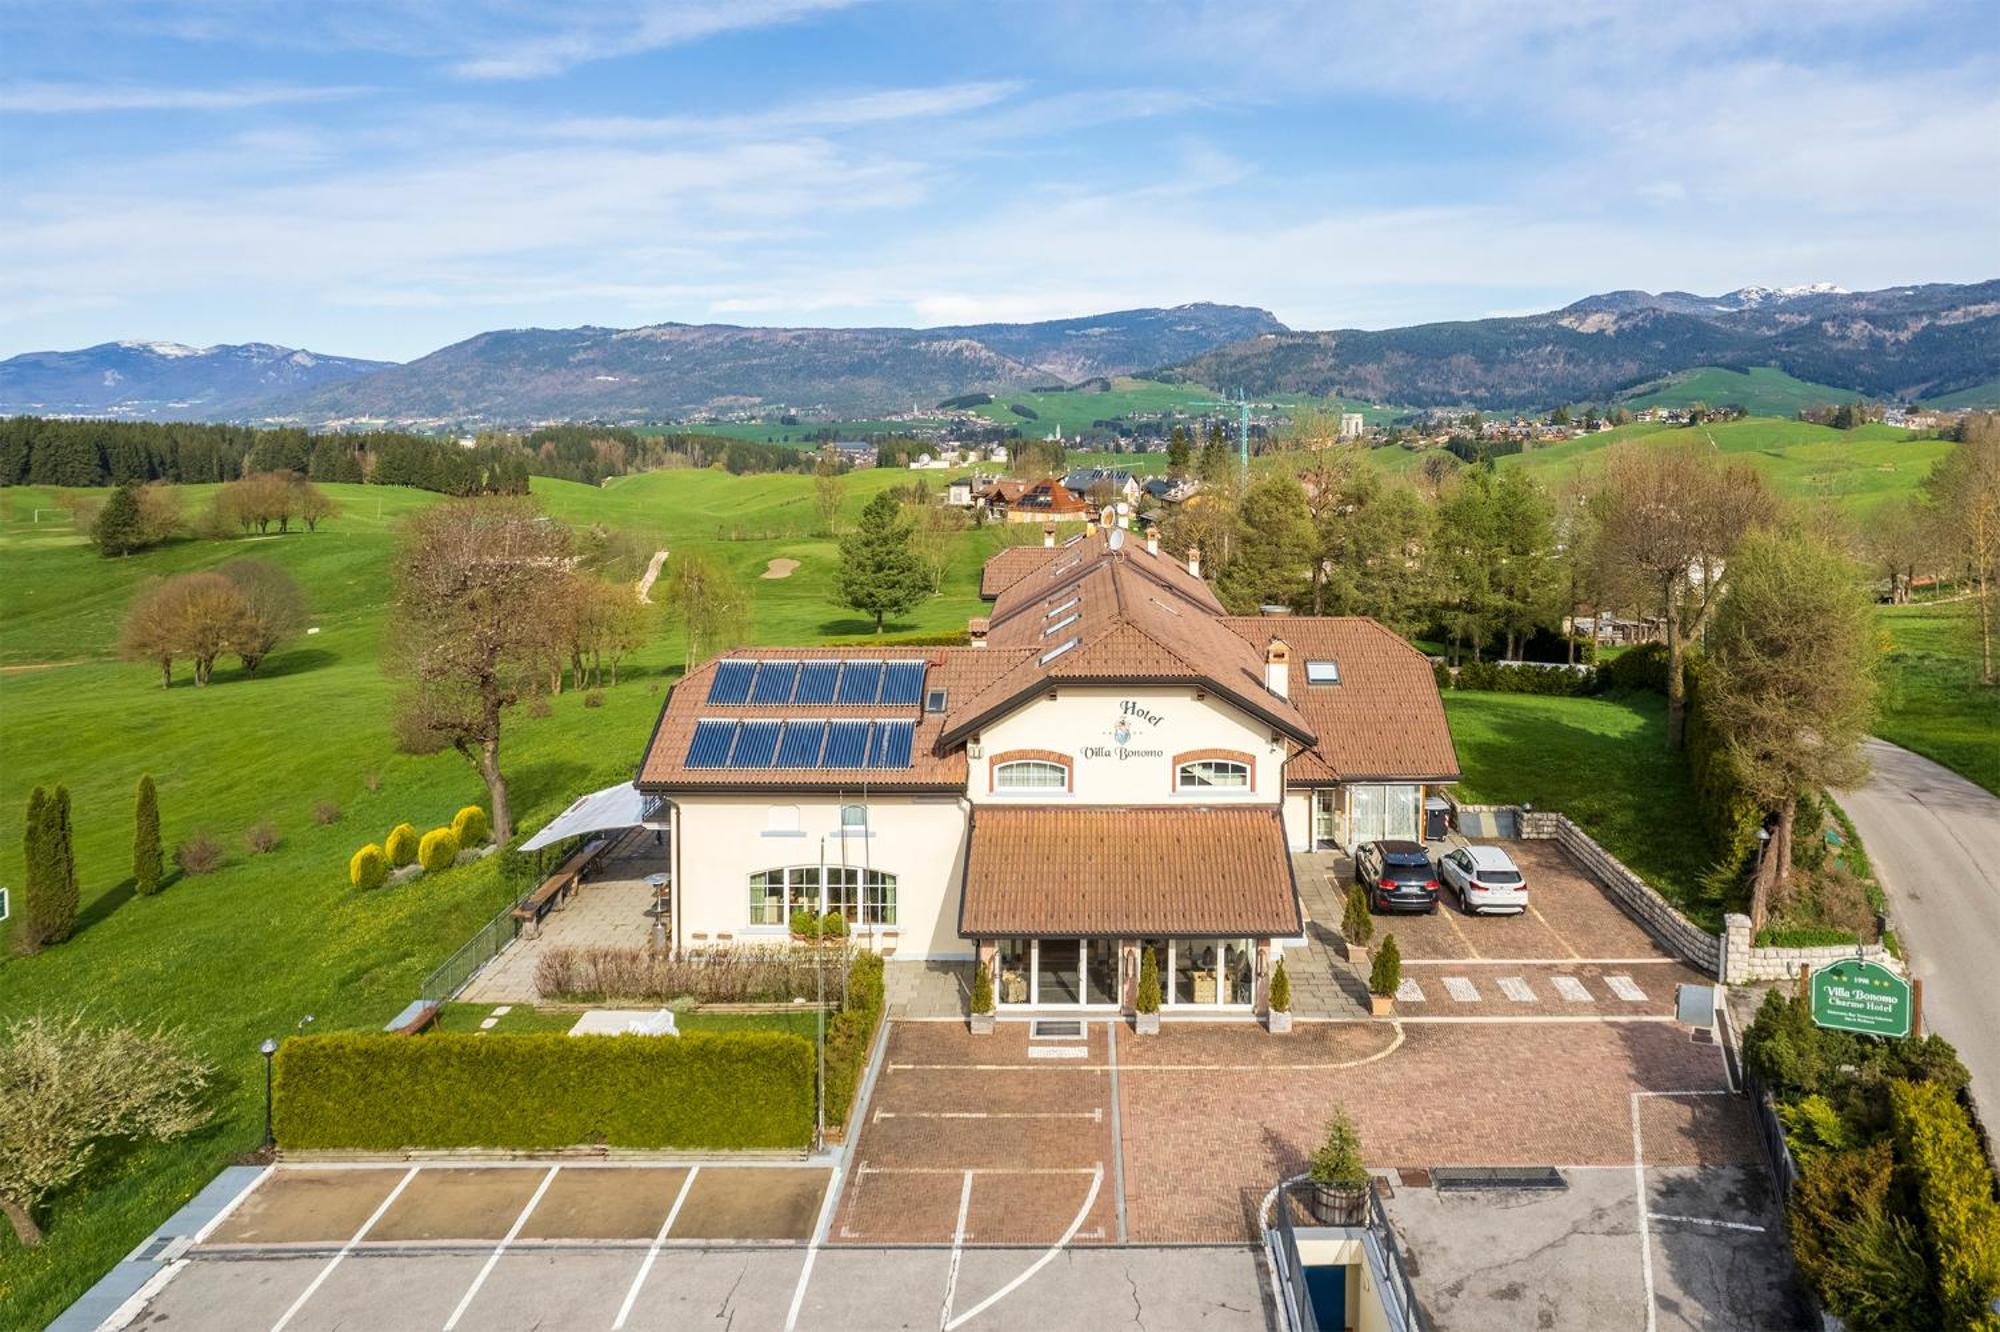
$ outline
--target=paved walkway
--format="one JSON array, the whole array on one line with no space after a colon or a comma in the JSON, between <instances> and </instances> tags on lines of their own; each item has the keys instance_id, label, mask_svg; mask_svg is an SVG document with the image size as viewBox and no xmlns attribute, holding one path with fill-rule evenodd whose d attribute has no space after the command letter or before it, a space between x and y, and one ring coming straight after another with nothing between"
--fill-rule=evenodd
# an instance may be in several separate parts
<instances>
[{"instance_id":1,"label":"paved walkway","mask_svg":"<svg viewBox=\"0 0 2000 1332\"><path fill-rule=\"evenodd\" d=\"M964 1017L967 1013L973 970L972 963L891 958L886 962L884 978L886 1007L889 1017L915 1020Z\"/></svg>"},{"instance_id":2,"label":"paved walkway","mask_svg":"<svg viewBox=\"0 0 2000 1332\"><path fill-rule=\"evenodd\" d=\"M1890 899L1895 926L1913 960L1913 974L1923 982L1924 1024L1953 1043L1970 1071L1972 1095L1987 1124L2000 1123L2000 991L1990 983L1994 959L2000 952L2000 799L1932 760L1879 740L1866 744L1873 774L1863 787L1840 796Z\"/></svg>"},{"instance_id":3,"label":"paved walkway","mask_svg":"<svg viewBox=\"0 0 2000 1332\"><path fill-rule=\"evenodd\" d=\"M628 836L599 862L593 878L575 889L567 904L546 916L537 936L529 926L458 997L469 1003L536 1003L541 998L534 975L540 958L548 949L568 946L642 948L649 944L654 920L644 913L654 904L654 891L644 880L649 875L667 871L666 851L644 834Z\"/></svg>"},{"instance_id":4,"label":"paved walkway","mask_svg":"<svg viewBox=\"0 0 2000 1332\"><path fill-rule=\"evenodd\" d=\"M1351 874L1351 862L1344 856L1334 852L1298 853L1291 858L1306 918L1307 945L1302 957L1298 950L1287 951L1287 972L1292 986L1294 1019L1362 1018L1369 1013L1365 979L1346 961L1345 948L1338 933L1344 906L1344 893Z\"/></svg>"}]
</instances>

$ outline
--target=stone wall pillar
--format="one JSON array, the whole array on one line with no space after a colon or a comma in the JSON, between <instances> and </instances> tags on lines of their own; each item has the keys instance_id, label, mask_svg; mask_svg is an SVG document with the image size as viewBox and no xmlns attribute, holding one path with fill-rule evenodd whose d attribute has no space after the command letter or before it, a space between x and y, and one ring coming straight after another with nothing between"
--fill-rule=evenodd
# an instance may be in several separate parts
<instances>
[{"instance_id":1,"label":"stone wall pillar","mask_svg":"<svg viewBox=\"0 0 2000 1332\"><path fill-rule=\"evenodd\" d=\"M1128 1015L1135 1012L1140 968L1140 944L1135 940L1119 940L1119 1000L1121 1012Z\"/></svg>"},{"instance_id":2,"label":"stone wall pillar","mask_svg":"<svg viewBox=\"0 0 2000 1332\"><path fill-rule=\"evenodd\" d=\"M1726 985L1742 984L1751 980L1751 952L1753 937L1750 916L1738 913L1725 914L1720 980Z\"/></svg>"},{"instance_id":3,"label":"stone wall pillar","mask_svg":"<svg viewBox=\"0 0 2000 1332\"><path fill-rule=\"evenodd\" d=\"M1269 1012L1269 989L1272 963L1270 939L1260 938L1255 941L1253 995L1253 1011L1260 1016Z\"/></svg>"}]
</instances>

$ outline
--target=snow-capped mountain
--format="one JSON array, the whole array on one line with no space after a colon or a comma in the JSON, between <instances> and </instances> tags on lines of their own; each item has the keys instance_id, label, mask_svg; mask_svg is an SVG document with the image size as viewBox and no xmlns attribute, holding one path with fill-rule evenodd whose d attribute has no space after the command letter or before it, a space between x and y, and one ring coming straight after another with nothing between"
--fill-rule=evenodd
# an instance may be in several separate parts
<instances>
[{"instance_id":1,"label":"snow-capped mountain","mask_svg":"<svg viewBox=\"0 0 2000 1332\"><path fill-rule=\"evenodd\" d=\"M0 414L116 416L137 419L223 419L252 403L282 393L320 388L384 368L393 363L327 355L260 342L197 347L169 341L125 340L73 351L26 353L0 362Z\"/></svg>"}]
</instances>

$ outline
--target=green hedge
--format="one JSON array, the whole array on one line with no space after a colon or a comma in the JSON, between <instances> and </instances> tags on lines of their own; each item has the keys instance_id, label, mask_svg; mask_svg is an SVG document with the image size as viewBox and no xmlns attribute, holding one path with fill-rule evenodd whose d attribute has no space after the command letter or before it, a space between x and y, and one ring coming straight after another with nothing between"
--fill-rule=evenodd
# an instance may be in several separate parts
<instances>
[{"instance_id":1,"label":"green hedge","mask_svg":"<svg viewBox=\"0 0 2000 1332\"><path fill-rule=\"evenodd\" d=\"M1465 662L1457 670L1454 687L1462 690L1574 697L1590 696L1599 691L1596 676L1593 670L1575 670L1529 665L1504 665L1482 661Z\"/></svg>"},{"instance_id":2,"label":"green hedge","mask_svg":"<svg viewBox=\"0 0 2000 1332\"><path fill-rule=\"evenodd\" d=\"M287 1039L276 1055L274 1117L277 1140L286 1149L398 1150L455 1148L550 1149L597 1144L638 1149L804 1149L813 1137L813 1048L801 1037L775 1032L693 1033L676 1037L434 1034L420 1037L345 1033Z\"/></svg>"},{"instance_id":3,"label":"green hedge","mask_svg":"<svg viewBox=\"0 0 2000 1332\"><path fill-rule=\"evenodd\" d=\"M867 1063L884 1007L883 959L878 955L865 952L856 955L850 967L845 1002L828 1024L826 1043L825 1119L829 1126L844 1125Z\"/></svg>"},{"instance_id":4,"label":"green hedge","mask_svg":"<svg viewBox=\"0 0 2000 1332\"><path fill-rule=\"evenodd\" d=\"M1890 1089L1897 1157L1913 1182L1931 1257L1931 1264L1945 1325L1955 1328L2000 1328L1990 1305L2000 1294L2000 1206L1994 1199L1994 1180L1970 1117L1950 1088L1941 1085L1895 1082Z\"/></svg>"}]
</instances>

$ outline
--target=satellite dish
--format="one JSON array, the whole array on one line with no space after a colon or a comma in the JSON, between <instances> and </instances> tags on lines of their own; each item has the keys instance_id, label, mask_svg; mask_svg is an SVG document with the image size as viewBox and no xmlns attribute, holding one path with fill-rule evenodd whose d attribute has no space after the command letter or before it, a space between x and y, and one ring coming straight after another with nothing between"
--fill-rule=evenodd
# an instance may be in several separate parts
<instances>
[{"instance_id":1,"label":"satellite dish","mask_svg":"<svg viewBox=\"0 0 2000 1332\"><path fill-rule=\"evenodd\" d=\"M1128 502L1120 501L1115 506L1116 512L1122 515L1127 515L1131 513L1131 506Z\"/></svg>"},{"instance_id":2,"label":"satellite dish","mask_svg":"<svg viewBox=\"0 0 2000 1332\"><path fill-rule=\"evenodd\" d=\"M1125 542L1126 531L1122 528L1112 528L1108 540L1109 548L1114 551L1120 549Z\"/></svg>"}]
</instances>

